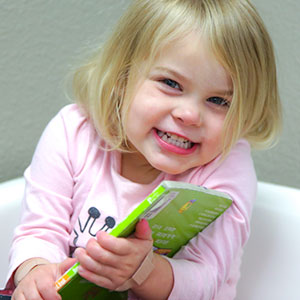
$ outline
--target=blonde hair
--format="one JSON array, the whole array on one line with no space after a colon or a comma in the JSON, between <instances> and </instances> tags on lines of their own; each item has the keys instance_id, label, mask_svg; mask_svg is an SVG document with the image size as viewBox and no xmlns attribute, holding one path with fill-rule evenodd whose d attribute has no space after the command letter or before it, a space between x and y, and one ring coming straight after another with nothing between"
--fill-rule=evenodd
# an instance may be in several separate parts
<instances>
[{"instance_id":1,"label":"blonde hair","mask_svg":"<svg viewBox=\"0 0 300 300\"><path fill-rule=\"evenodd\" d=\"M158 53L168 44L185 36L192 31L201 33L206 39L208 45L216 57L230 75L233 83L233 100L225 120L223 153L227 153L240 137L246 138L254 147L259 148L270 146L275 142L281 129L281 107L278 92L275 60L272 43L263 23L257 12L248 0L135 0L120 20L110 38L94 55L90 60L76 71L73 81L75 97L78 103L85 111L97 130L113 149L128 150L124 124L140 73L138 73L142 64L146 71L150 69Z\"/></svg>"}]
</instances>

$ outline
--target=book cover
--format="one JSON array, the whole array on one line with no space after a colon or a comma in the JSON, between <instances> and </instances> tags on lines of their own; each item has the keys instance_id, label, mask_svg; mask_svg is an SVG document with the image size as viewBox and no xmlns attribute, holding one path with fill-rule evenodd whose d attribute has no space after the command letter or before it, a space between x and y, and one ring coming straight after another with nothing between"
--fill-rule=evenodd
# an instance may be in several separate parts
<instances>
[{"instance_id":1,"label":"book cover","mask_svg":"<svg viewBox=\"0 0 300 300\"><path fill-rule=\"evenodd\" d=\"M217 218L231 205L232 201L228 195L224 193L192 184L173 181L164 181L121 222L109 233L117 237L127 237L133 232L138 221L143 218L147 220L152 230L153 244L153 251L161 255L172 257L191 239L205 228ZM56 287L63 300L71 300L107 299L120 300L127 299L127 292L113 292L95 285L80 277L77 270L79 262L72 267L62 276L56 281Z\"/></svg>"}]
</instances>

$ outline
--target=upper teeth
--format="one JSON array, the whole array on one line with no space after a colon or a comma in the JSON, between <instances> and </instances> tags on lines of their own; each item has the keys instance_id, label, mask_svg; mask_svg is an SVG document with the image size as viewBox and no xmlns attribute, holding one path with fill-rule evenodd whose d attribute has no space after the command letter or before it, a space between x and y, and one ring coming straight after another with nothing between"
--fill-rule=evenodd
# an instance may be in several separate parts
<instances>
[{"instance_id":1,"label":"upper teeth","mask_svg":"<svg viewBox=\"0 0 300 300\"><path fill-rule=\"evenodd\" d=\"M177 134L172 134L167 132L163 132L159 130L157 132L159 137L163 138L161 139L168 143L184 149L188 149L192 147L193 145L194 144L190 141L182 137L175 135Z\"/></svg>"}]
</instances>

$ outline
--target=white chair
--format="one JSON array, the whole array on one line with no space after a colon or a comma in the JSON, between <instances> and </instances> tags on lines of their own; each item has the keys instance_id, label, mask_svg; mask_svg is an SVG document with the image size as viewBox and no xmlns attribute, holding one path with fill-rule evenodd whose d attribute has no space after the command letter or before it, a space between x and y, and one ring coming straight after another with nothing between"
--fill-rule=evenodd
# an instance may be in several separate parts
<instances>
[{"instance_id":1,"label":"white chair","mask_svg":"<svg viewBox=\"0 0 300 300\"><path fill-rule=\"evenodd\" d=\"M300 251L300 189L294 189L283 186L259 182L258 189L258 196L254 207L252 219L252 231L251 236L246 246L241 269L241 279L239 283L236 300L300 300L300 288L299 279L300 261L299 257ZM14 228L19 221L20 209L20 204L24 189L24 182L23 178L17 178L0 184L0 211L1 233L0 266L0 288L4 287L8 265L8 253Z\"/></svg>"},{"instance_id":2,"label":"white chair","mask_svg":"<svg viewBox=\"0 0 300 300\"><path fill-rule=\"evenodd\" d=\"M0 183L0 223L1 232L0 263L0 289L4 288L7 273L8 269L8 253L10 248L13 232L16 225L18 224L20 215L21 207L21 202L23 195L25 183L23 178L18 178L6 182Z\"/></svg>"},{"instance_id":3,"label":"white chair","mask_svg":"<svg viewBox=\"0 0 300 300\"><path fill-rule=\"evenodd\" d=\"M252 232L249 240L246 246L242 262L241 275L236 300L300 300L300 278L299 274L300 270L300 189L295 189L284 186L260 182L258 186L258 193L252 216L251 227Z\"/></svg>"}]
</instances>

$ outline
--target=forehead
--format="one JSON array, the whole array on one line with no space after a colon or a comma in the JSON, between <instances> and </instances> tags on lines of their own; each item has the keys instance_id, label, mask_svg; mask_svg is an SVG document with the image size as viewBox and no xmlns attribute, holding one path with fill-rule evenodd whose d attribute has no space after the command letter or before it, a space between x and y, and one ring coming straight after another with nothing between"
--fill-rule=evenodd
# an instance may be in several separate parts
<instances>
[{"instance_id":1,"label":"forehead","mask_svg":"<svg viewBox=\"0 0 300 300\"><path fill-rule=\"evenodd\" d=\"M181 77L190 81L195 81L199 84L229 91L232 89L232 82L228 73L215 56L209 46L204 37L196 33L190 33L190 34L180 39L173 41L161 48L154 60L150 70L164 70L173 73L175 73Z\"/></svg>"}]
</instances>

